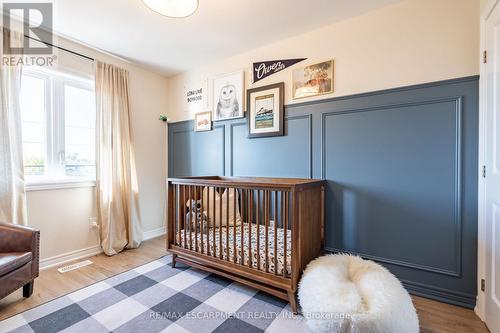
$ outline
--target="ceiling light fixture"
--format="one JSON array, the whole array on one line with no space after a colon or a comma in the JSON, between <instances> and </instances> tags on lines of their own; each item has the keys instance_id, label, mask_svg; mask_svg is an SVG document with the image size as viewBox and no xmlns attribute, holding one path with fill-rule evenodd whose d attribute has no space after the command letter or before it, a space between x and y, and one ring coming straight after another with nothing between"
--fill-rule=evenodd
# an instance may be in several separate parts
<instances>
[{"instance_id":1,"label":"ceiling light fixture","mask_svg":"<svg viewBox=\"0 0 500 333\"><path fill-rule=\"evenodd\" d=\"M198 6L198 0L142 0L144 4L152 10L160 14L168 17L177 18L182 18L187 17L193 14L197 10Z\"/></svg>"}]
</instances>

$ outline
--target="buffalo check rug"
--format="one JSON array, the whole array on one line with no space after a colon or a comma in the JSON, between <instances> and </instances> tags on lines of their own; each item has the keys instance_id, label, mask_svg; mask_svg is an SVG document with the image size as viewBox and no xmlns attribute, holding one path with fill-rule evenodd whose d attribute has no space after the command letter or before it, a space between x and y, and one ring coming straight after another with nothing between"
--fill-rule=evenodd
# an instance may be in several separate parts
<instances>
[{"instance_id":1,"label":"buffalo check rug","mask_svg":"<svg viewBox=\"0 0 500 333\"><path fill-rule=\"evenodd\" d=\"M304 318L293 314L288 304L280 299L224 278L179 264L174 268L170 267L171 255L160 259L89 286L9 318L0 323L0 332L44 332L82 332L89 333L112 332L199 332L264 332L277 333L308 332Z\"/></svg>"}]
</instances>

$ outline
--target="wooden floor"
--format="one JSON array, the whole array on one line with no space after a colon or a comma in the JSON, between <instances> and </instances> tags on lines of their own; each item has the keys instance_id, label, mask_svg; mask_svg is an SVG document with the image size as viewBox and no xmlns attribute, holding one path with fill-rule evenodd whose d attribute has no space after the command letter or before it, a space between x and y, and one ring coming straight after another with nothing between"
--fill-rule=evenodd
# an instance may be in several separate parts
<instances>
[{"instance_id":1,"label":"wooden floor","mask_svg":"<svg viewBox=\"0 0 500 333\"><path fill-rule=\"evenodd\" d=\"M112 257L108 257L102 254L89 258L94 264L62 274L58 272L56 268L45 270L40 273L40 277L35 280L35 287L33 295L28 299L23 299L21 289L0 301L0 320L4 319L48 301L109 277L136 267L166 255L164 238L157 238L143 243L139 249L129 250ZM446 332L455 333L464 332L471 333L489 331L472 310L462 308L414 296L413 300L420 320L421 332Z\"/></svg>"},{"instance_id":2,"label":"wooden floor","mask_svg":"<svg viewBox=\"0 0 500 333\"><path fill-rule=\"evenodd\" d=\"M35 281L35 285L33 295L27 299L22 298L22 288L10 295L0 301L0 320L1 320L56 298L120 273L134 268L159 258L166 254L166 242L164 237L150 240L144 242L139 249L127 250L117 255L109 257L103 254L97 255L89 258L94 264L62 274L57 271L57 268L48 269L40 272L40 276Z\"/></svg>"}]
</instances>

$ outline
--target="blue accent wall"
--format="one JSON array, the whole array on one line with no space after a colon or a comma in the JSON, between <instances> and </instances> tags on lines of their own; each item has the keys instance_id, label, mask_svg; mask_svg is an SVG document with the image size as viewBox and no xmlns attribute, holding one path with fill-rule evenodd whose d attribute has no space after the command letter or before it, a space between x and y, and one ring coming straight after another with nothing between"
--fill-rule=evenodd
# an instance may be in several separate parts
<instances>
[{"instance_id":1,"label":"blue accent wall","mask_svg":"<svg viewBox=\"0 0 500 333\"><path fill-rule=\"evenodd\" d=\"M285 137L248 139L246 119L214 123L214 130L209 132L194 132L192 120L169 124L169 176L215 175L322 178L328 181L326 200L326 246L329 251L354 253L383 264L399 278L412 293L467 307L475 306L476 291L478 140L479 78L475 76L286 106L285 113Z\"/></svg>"}]
</instances>

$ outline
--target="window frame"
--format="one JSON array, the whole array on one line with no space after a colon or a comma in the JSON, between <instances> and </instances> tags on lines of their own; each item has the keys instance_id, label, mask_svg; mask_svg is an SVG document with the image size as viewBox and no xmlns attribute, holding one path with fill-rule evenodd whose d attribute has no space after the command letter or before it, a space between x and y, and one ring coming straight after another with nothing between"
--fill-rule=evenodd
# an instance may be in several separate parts
<instances>
[{"instance_id":1,"label":"window frame","mask_svg":"<svg viewBox=\"0 0 500 333\"><path fill-rule=\"evenodd\" d=\"M64 168L65 162L65 91L66 86L73 87L90 91L95 95L95 85L93 79L82 75L75 75L71 73L46 69L45 68L27 68L23 69L23 76L30 76L44 81L44 85L45 103L44 107L45 115L45 174L42 176L29 176L25 177L26 190L29 191L65 188L88 187L96 187L96 175L92 178L78 177L74 178L66 176L61 176L65 174ZM97 155L94 160L97 161Z\"/></svg>"}]
</instances>

